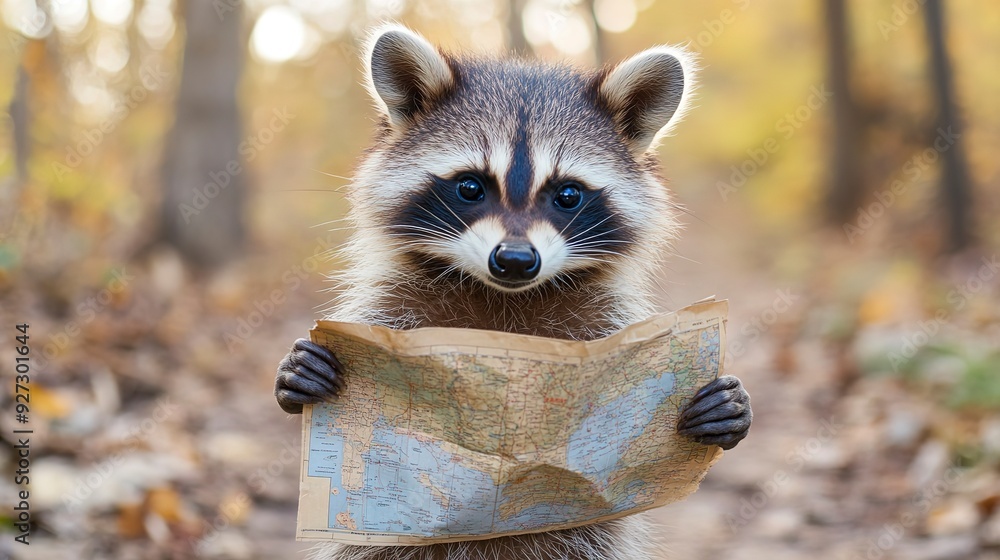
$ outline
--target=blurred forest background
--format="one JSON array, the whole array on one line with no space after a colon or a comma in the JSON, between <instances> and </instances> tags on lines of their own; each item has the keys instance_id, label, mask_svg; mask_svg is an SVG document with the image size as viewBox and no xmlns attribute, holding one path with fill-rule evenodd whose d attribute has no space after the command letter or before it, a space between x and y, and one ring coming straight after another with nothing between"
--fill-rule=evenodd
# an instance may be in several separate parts
<instances>
[{"instance_id":1,"label":"blurred forest background","mask_svg":"<svg viewBox=\"0 0 1000 560\"><path fill-rule=\"evenodd\" d=\"M712 293L731 300L729 371L741 376L754 399L755 423L749 438L720 462L695 497L655 512L663 526L663 559L1000 559L1000 163L1000 4L967 0L770 0L484 0L0 0L0 203L0 359L2 363L0 558L304 558L306 546L293 540L299 466L299 419L280 412L271 395L273 371L293 340L305 334L330 298L324 274L340 265L328 255L348 234L336 229L353 164L370 138L375 117L361 85L358 40L372 23L389 18L407 23L447 49L520 54L588 66L614 61L657 43L687 43L704 64L697 107L660 149L664 172L689 215L676 256L664 255L664 309L676 309ZM31 324L31 546L15 544L13 375L15 324Z\"/></svg>"}]
</instances>

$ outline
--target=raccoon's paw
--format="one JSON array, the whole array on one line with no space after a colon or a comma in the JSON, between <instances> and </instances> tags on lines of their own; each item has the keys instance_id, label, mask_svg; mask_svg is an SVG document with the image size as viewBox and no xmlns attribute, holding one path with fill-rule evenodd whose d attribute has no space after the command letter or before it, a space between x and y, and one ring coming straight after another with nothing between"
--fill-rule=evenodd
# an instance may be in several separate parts
<instances>
[{"instance_id":1,"label":"raccoon's paw","mask_svg":"<svg viewBox=\"0 0 1000 560\"><path fill-rule=\"evenodd\" d=\"M316 404L334 401L346 387L342 378L343 366L332 352L308 340L299 339L294 342L291 352L279 363L276 375L274 395L280 407L286 412L292 414L301 414L305 404Z\"/></svg>"},{"instance_id":2,"label":"raccoon's paw","mask_svg":"<svg viewBox=\"0 0 1000 560\"><path fill-rule=\"evenodd\" d=\"M731 376L722 376L699 390L690 404L681 414L678 426L678 432L702 444L719 446L726 450L731 449L747 436L753 417L749 395L738 378Z\"/></svg>"}]
</instances>

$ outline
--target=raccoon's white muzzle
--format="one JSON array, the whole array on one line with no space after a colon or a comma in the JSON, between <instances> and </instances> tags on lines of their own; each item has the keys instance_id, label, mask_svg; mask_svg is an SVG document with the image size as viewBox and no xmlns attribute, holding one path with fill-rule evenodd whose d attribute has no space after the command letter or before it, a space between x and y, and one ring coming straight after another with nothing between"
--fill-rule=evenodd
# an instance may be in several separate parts
<instances>
[{"instance_id":1,"label":"raccoon's white muzzle","mask_svg":"<svg viewBox=\"0 0 1000 560\"><path fill-rule=\"evenodd\" d=\"M459 237L441 247L447 252L445 256L457 267L489 286L504 292L521 292L542 284L565 271L567 260L566 244L557 231L548 222L541 222L530 227L523 238L512 237L497 217L487 217L471 224Z\"/></svg>"}]
</instances>

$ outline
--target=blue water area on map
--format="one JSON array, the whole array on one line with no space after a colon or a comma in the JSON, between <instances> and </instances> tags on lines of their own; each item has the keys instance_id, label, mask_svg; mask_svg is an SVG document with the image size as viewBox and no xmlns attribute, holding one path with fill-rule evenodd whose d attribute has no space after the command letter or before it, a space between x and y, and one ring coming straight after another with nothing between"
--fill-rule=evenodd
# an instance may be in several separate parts
<instances>
[{"instance_id":1,"label":"blue water area on map","mask_svg":"<svg viewBox=\"0 0 1000 560\"><path fill-rule=\"evenodd\" d=\"M453 454L442 449L438 442L420 441L387 425L382 418L375 422L371 445L363 455L366 490L344 490L342 478L344 438L341 430L328 427L334 424L328 412L321 412L318 406L313 417L314 427L310 444L312 451L308 475L331 478L331 487L339 489L339 493L330 495L330 528L338 527L335 516L346 511L358 523L357 530L431 535L480 533L491 526L496 489L490 476L486 473L470 469L459 464ZM449 497L447 505L431 489L440 488L442 494Z\"/></svg>"},{"instance_id":2,"label":"blue water area on map","mask_svg":"<svg viewBox=\"0 0 1000 560\"><path fill-rule=\"evenodd\" d=\"M569 468L581 474L596 484L600 490L605 488L611 475L628 448L649 424L657 408L665 402L673 392L675 377L673 373L662 373L658 376L646 379L641 384L610 402L598 407L584 419L580 426L570 437L567 451Z\"/></svg>"}]
</instances>

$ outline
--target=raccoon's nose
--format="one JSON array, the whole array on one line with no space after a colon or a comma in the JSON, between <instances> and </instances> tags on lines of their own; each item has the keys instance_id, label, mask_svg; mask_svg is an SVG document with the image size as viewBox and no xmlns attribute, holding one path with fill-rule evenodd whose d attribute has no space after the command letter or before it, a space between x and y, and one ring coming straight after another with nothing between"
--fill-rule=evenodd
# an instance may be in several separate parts
<instances>
[{"instance_id":1,"label":"raccoon's nose","mask_svg":"<svg viewBox=\"0 0 1000 560\"><path fill-rule=\"evenodd\" d=\"M492 252L489 259L489 270L495 278L506 281L519 282L524 282L532 280L538 275L541 265L541 259L534 247L526 243L500 243Z\"/></svg>"}]
</instances>

